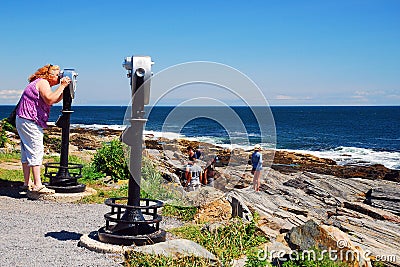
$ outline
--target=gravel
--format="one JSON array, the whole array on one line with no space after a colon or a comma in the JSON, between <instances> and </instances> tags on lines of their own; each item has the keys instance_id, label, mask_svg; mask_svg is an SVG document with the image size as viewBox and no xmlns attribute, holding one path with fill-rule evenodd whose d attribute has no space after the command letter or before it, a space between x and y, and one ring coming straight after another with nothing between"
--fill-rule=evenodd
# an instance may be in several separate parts
<instances>
[{"instance_id":1,"label":"gravel","mask_svg":"<svg viewBox=\"0 0 400 267\"><path fill-rule=\"evenodd\" d=\"M46 201L33 201L28 199L16 190L8 188L0 188L0 266L68 266L122 266L123 259L121 255L97 253L78 246L81 235L90 233L105 225L104 215L110 208L102 204L80 204L58 203ZM161 228L171 228L164 224Z\"/></svg>"}]
</instances>

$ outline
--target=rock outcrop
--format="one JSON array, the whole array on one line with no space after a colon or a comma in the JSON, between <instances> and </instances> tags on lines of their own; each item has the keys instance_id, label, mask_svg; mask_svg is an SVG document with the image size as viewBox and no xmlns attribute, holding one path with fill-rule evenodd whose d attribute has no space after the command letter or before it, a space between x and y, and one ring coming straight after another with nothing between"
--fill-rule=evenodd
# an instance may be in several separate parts
<instances>
[{"instance_id":1,"label":"rock outcrop","mask_svg":"<svg viewBox=\"0 0 400 267\"><path fill-rule=\"evenodd\" d=\"M290 247L296 251L303 251L296 255L299 258L304 257L304 259L318 260L321 256L323 254L330 259L343 261L353 266L368 267L372 266L371 261L369 257L369 253L358 246L354 245L352 241L350 240L348 235L337 228L332 226L320 225L312 220L310 220L300 226L292 228L285 237L285 239ZM321 255L317 255L317 253L309 248L316 248L320 250Z\"/></svg>"},{"instance_id":2,"label":"rock outcrop","mask_svg":"<svg viewBox=\"0 0 400 267\"><path fill-rule=\"evenodd\" d=\"M231 212L251 221L253 212L259 213L258 227L270 238L272 244L278 243L284 246L292 244L292 248L303 248L308 246L294 246L293 236L295 229L302 229L312 221L315 222L314 229L325 231L324 235L312 237L309 246L321 245L330 232L336 238L323 245L333 246L339 235L351 243L351 248L370 252L373 259L382 259L382 256L391 256L390 266L400 266L400 183L399 170L390 170L381 165L365 166L340 166L331 160L318 158L314 156L284 151L264 151L266 159L274 153L274 159L271 168L263 168L261 192L255 192L251 189L252 179L250 168L247 164L251 151L237 150L232 151L213 145L181 139L177 140L159 139L147 135L145 153L157 166L167 183L173 183L183 192L182 183L184 179L184 167L187 160L186 146L201 147L204 157L199 163L203 168L214 155L219 157L215 187L182 196L190 199L190 203L199 207L201 212L197 215L200 221L216 221L217 217L225 218ZM99 148L102 142L119 137L121 132L106 129L101 132L84 129L71 129L71 145L80 150ZM47 130L47 134L56 138L58 134L57 129L54 127ZM368 263L358 262L367 267Z\"/></svg>"}]
</instances>

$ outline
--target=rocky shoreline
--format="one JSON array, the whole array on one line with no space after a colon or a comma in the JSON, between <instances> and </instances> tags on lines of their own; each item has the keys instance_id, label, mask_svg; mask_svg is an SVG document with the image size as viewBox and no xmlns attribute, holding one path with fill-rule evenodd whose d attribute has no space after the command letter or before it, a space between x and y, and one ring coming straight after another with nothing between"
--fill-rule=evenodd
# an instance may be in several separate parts
<instances>
[{"instance_id":1,"label":"rocky shoreline","mask_svg":"<svg viewBox=\"0 0 400 267\"><path fill-rule=\"evenodd\" d=\"M192 204L200 207L199 216L216 221L226 219L228 210L244 218L251 219L251 214L256 212L260 215L259 228L271 239L272 249L289 250L303 249L306 243L322 248L331 247L345 236L349 250L368 252L372 259L382 259L382 256L394 256L383 264L400 267L400 172L380 165L364 166L339 166L333 160L320 158L310 155L284 151L263 151L265 158L271 158L270 167L264 168L260 194L251 189L252 177L250 167L247 163L251 151L237 150L231 151L214 145L181 139L177 140L170 140L146 136L146 156L151 159L162 173L166 183L174 183L179 185L182 181L182 167L186 157L185 152L187 146L200 147L205 155L218 156L220 160L217 169L217 176L215 188L205 187L193 197ZM71 129L70 142L70 153L90 157L103 142L119 138L121 131L106 128L101 130L83 129ZM46 147L49 153L56 151L60 133L57 127L50 127L45 131L49 141ZM359 266L370 266L370 261L357 261ZM204 158L203 166L209 158Z\"/></svg>"}]
</instances>

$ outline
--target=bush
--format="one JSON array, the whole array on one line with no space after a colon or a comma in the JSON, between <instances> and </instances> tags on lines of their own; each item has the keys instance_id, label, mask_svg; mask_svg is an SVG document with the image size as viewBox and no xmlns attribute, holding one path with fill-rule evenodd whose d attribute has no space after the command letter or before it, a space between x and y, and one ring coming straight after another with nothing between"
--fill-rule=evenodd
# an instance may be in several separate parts
<instances>
[{"instance_id":1,"label":"bush","mask_svg":"<svg viewBox=\"0 0 400 267\"><path fill-rule=\"evenodd\" d=\"M126 179L129 179L130 175L129 169L125 158L124 151L124 146L125 146L122 142L116 139L108 143L104 143L100 149L95 153L93 161L93 166L96 172L100 172L112 177L114 181Z\"/></svg>"},{"instance_id":2,"label":"bush","mask_svg":"<svg viewBox=\"0 0 400 267\"><path fill-rule=\"evenodd\" d=\"M97 171L95 167L93 166L93 162L84 165L82 171L82 176L81 180L84 181L94 181L103 178L105 175L101 172Z\"/></svg>"},{"instance_id":3,"label":"bush","mask_svg":"<svg viewBox=\"0 0 400 267\"><path fill-rule=\"evenodd\" d=\"M0 148L6 147L5 146L5 144L9 141L7 136L6 133L6 128L5 124L8 123L4 120L3 119L0 123Z\"/></svg>"},{"instance_id":4,"label":"bush","mask_svg":"<svg viewBox=\"0 0 400 267\"><path fill-rule=\"evenodd\" d=\"M1 121L2 128L6 131L17 133L16 128L8 122L8 121L6 118Z\"/></svg>"}]
</instances>

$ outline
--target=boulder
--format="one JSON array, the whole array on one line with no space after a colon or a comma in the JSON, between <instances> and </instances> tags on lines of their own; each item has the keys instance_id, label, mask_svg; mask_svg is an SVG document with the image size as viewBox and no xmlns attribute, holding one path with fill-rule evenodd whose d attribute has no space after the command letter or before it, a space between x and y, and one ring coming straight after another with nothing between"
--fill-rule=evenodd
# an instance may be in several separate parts
<instances>
[{"instance_id":1,"label":"boulder","mask_svg":"<svg viewBox=\"0 0 400 267\"><path fill-rule=\"evenodd\" d=\"M329 257L336 258L345 262L352 263L353 266L360 266L368 267L372 266L371 263L370 258L364 256L368 254L360 247L353 244L347 234L343 232L339 229L333 226L320 225L311 219L304 224L300 226L292 228L287 234L285 238L290 248L297 251L299 250L306 251L316 248L328 253Z\"/></svg>"}]
</instances>

